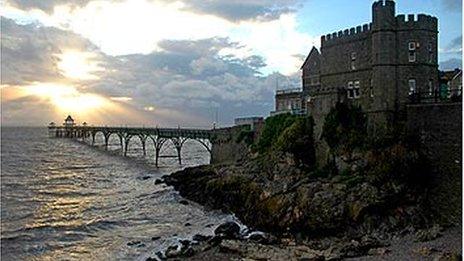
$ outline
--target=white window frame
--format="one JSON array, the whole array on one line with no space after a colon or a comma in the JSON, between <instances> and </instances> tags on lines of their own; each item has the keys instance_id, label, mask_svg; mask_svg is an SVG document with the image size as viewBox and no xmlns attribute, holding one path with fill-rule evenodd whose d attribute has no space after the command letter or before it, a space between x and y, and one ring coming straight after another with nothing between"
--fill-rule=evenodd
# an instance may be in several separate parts
<instances>
[{"instance_id":1,"label":"white window frame","mask_svg":"<svg viewBox=\"0 0 464 261\"><path fill-rule=\"evenodd\" d=\"M351 56L351 62L350 64L351 70L356 70L356 62L355 64L357 57L357 53L355 52L351 52L350 58Z\"/></svg>"},{"instance_id":2,"label":"white window frame","mask_svg":"<svg viewBox=\"0 0 464 261\"><path fill-rule=\"evenodd\" d=\"M411 42L408 43L408 61L411 62L416 62L416 46L417 46L416 42L411 41Z\"/></svg>"},{"instance_id":3,"label":"white window frame","mask_svg":"<svg viewBox=\"0 0 464 261\"><path fill-rule=\"evenodd\" d=\"M354 82L354 98L356 99L360 97L361 96L360 87L360 81L358 80Z\"/></svg>"},{"instance_id":4,"label":"white window frame","mask_svg":"<svg viewBox=\"0 0 464 261\"><path fill-rule=\"evenodd\" d=\"M353 81L349 81L348 84L347 91L347 95L348 99L353 99L354 97L354 88Z\"/></svg>"},{"instance_id":5,"label":"white window frame","mask_svg":"<svg viewBox=\"0 0 464 261\"><path fill-rule=\"evenodd\" d=\"M415 94L417 92L417 88L416 79L411 78L408 80L409 94L410 95Z\"/></svg>"},{"instance_id":6,"label":"white window frame","mask_svg":"<svg viewBox=\"0 0 464 261\"><path fill-rule=\"evenodd\" d=\"M428 94L429 96L433 96L434 95L433 80L431 79L429 79L428 86Z\"/></svg>"}]
</instances>

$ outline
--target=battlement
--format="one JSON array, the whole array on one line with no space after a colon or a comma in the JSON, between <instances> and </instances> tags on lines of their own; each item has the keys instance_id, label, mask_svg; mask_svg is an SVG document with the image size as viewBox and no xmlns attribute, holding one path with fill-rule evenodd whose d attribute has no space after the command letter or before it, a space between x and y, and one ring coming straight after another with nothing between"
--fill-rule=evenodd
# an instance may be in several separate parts
<instances>
[{"instance_id":1,"label":"battlement","mask_svg":"<svg viewBox=\"0 0 464 261\"><path fill-rule=\"evenodd\" d=\"M437 31L438 29L438 19L435 17L429 15L421 14L417 15L411 14L406 15L402 14L396 16L397 28L399 30L426 30Z\"/></svg>"},{"instance_id":2,"label":"battlement","mask_svg":"<svg viewBox=\"0 0 464 261\"><path fill-rule=\"evenodd\" d=\"M348 40L352 40L365 37L371 31L372 27L372 23L368 24L365 24L361 26L353 27L349 29L346 29L342 31L334 32L334 33L321 36L321 45L330 44L337 44L343 41Z\"/></svg>"},{"instance_id":3,"label":"battlement","mask_svg":"<svg viewBox=\"0 0 464 261\"><path fill-rule=\"evenodd\" d=\"M373 6L374 8L379 7L393 7L395 6L395 2L392 0L380 0L375 2L374 1Z\"/></svg>"}]
</instances>

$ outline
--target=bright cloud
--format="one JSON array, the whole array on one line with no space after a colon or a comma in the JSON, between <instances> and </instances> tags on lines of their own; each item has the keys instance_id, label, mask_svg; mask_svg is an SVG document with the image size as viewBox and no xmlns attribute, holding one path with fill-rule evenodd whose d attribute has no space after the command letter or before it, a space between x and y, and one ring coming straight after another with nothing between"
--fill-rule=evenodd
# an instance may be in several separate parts
<instances>
[{"instance_id":1,"label":"bright cloud","mask_svg":"<svg viewBox=\"0 0 464 261\"><path fill-rule=\"evenodd\" d=\"M91 1L81 7L76 7L72 5L62 5L55 7L51 15L35 9L24 12L8 5L5 15L11 17L25 17L30 13L32 17L47 25L69 30L81 35L88 39L108 55L122 55L138 53L146 54L159 49L159 43L164 40L196 40L214 37L228 37L233 41L240 43L244 47L231 50L224 50L224 53L231 53L239 57L243 57L257 54L263 57L269 67L263 68L263 72L279 71L288 74L296 72L301 64L301 59L296 58L296 54L305 54L314 45L318 44L318 39L297 31L298 25L294 14L290 12L280 14L269 19L232 21L217 15L217 11L210 14L198 13L197 5L187 4L181 2L138 0L128 0L115 2L101 1ZM256 8L257 15L264 15L258 10L272 10L272 5L267 7L254 1L252 7ZM288 10L284 8L284 4L292 5L295 1L281 1L281 10ZM223 3L234 11L231 4Z\"/></svg>"}]
</instances>

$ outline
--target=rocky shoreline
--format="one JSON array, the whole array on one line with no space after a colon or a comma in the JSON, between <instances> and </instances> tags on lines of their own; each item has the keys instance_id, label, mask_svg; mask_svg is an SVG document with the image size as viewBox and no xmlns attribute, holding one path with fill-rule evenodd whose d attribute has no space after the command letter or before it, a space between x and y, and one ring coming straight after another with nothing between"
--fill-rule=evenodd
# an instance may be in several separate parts
<instances>
[{"instance_id":1,"label":"rocky shoreline","mask_svg":"<svg viewBox=\"0 0 464 261\"><path fill-rule=\"evenodd\" d=\"M270 159L255 161L247 161L229 165L211 165L189 168L163 177L162 182L174 187L183 197L201 204L210 209L220 209L226 212L233 213L251 229L241 230L238 225L228 223L217 228L214 236L195 235L191 240L185 240L157 254L156 259L225 260L329 260L357 259L374 260L380 257L384 260L412 259L429 260L461 260L461 238L460 228L443 228L433 222L421 205L423 198L414 196L414 190L401 186L392 188L388 185L375 186L368 182L344 180L339 177L308 177L306 172L289 164L288 159L284 159L269 165ZM444 236L453 240L454 244L446 244L430 247L431 242L438 241ZM401 249L397 246L409 245L413 242L417 242L408 249Z\"/></svg>"}]
</instances>

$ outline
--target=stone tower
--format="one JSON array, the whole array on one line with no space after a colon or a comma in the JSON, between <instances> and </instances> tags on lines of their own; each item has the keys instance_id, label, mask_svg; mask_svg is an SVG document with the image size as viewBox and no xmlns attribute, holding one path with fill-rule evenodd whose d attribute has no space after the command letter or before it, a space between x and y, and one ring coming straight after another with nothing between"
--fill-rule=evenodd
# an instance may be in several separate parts
<instances>
[{"instance_id":1,"label":"stone tower","mask_svg":"<svg viewBox=\"0 0 464 261\"><path fill-rule=\"evenodd\" d=\"M369 116L370 126L384 126L393 120L393 115L397 108L396 100L397 88L397 56L396 54L397 48L395 6L395 2L390 0L374 2L372 6L372 30L371 34L372 42L371 52L372 58L372 86L375 97L371 104L371 111L375 112Z\"/></svg>"}]
</instances>

